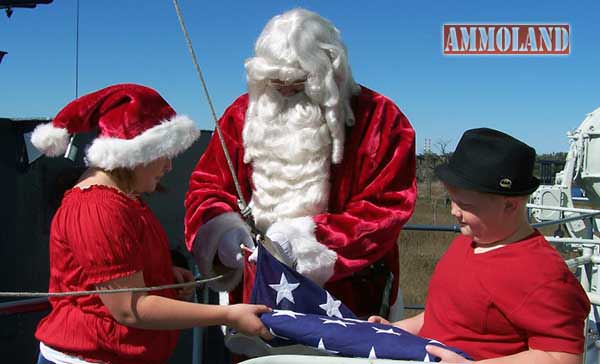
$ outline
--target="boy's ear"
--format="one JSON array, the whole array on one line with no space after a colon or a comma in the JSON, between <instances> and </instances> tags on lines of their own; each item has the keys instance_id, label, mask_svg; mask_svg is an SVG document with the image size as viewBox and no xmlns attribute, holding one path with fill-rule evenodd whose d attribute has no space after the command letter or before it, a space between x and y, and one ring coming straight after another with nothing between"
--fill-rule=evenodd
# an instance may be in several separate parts
<instances>
[{"instance_id":1,"label":"boy's ear","mask_svg":"<svg viewBox=\"0 0 600 364\"><path fill-rule=\"evenodd\" d=\"M521 196L505 196L504 199L504 208L506 212L511 212L522 209L525 204L526 204L527 200L528 199Z\"/></svg>"}]
</instances>

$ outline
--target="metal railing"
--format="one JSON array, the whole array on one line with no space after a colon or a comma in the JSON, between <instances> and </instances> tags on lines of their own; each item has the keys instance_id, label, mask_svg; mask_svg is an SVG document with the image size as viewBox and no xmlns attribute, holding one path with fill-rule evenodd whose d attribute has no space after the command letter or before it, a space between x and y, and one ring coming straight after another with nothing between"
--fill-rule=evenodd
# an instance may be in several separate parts
<instances>
[{"instance_id":1,"label":"metal railing","mask_svg":"<svg viewBox=\"0 0 600 364\"><path fill-rule=\"evenodd\" d=\"M545 237L549 242L567 244L581 252L580 256L566 260L566 264L572 269L577 269L581 284L587 293L592 305L589 322L600 323L600 294L597 287L598 275L598 266L600 262L600 239L594 238L594 232L598 233L594 218L600 216L600 210L540 206L536 205L527 205L531 208L556 210L580 214L560 219L532 224L536 228L554 225L560 226L569 222L580 220L587 221L585 238ZM47 298L36 298L32 299L24 299L0 303L0 316L38 312L48 310L50 306ZM460 232L459 226L451 225L406 224L403 229L409 231ZM599 327L590 328L586 325L586 350L584 354L584 363L587 363L587 351L592 348L600 349ZM200 327L193 330L193 347L192 364L202 364L202 344ZM197 289L195 302L208 303L207 287ZM423 309L424 306L413 305L404 307L406 309ZM598 351L596 363L600 364L600 351Z\"/></svg>"}]
</instances>

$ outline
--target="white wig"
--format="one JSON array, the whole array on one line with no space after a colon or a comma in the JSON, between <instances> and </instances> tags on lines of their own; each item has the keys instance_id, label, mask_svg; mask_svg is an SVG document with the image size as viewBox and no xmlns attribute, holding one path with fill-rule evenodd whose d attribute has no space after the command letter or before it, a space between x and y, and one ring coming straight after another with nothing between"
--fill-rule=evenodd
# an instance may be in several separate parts
<instances>
[{"instance_id":1,"label":"white wig","mask_svg":"<svg viewBox=\"0 0 600 364\"><path fill-rule=\"evenodd\" d=\"M305 92L312 101L321 106L332 138L332 163L340 163L343 157L344 129L346 125L353 125L355 121L350 102L352 95L357 94L360 89L353 79L347 57L347 50L341 39L339 31L327 20L313 12L298 8L276 16L270 20L257 40L255 46L255 57L248 59L245 63L247 74L250 102L247 116L254 114L253 105L264 91L269 79L276 79L288 82L307 78Z\"/></svg>"}]
</instances>

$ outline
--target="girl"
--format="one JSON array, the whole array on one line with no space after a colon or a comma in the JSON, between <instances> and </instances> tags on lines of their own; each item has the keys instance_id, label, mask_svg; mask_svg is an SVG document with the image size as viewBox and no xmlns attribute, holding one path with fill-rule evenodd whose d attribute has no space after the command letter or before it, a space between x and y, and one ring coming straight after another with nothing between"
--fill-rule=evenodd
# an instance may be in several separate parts
<instances>
[{"instance_id":1,"label":"girl","mask_svg":"<svg viewBox=\"0 0 600 364\"><path fill-rule=\"evenodd\" d=\"M97 127L99 134L86 152L88 168L73 188L65 193L63 200L52 221L50 236L50 291L71 291L156 286L194 280L190 271L172 266L167 238L158 220L138 195L154 192L162 176L172 169L171 159L189 147L200 134L193 121L176 113L157 92L147 87L131 84L122 84L108 87L77 99L61 110L52 123L39 126L32 135L32 143L46 155L55 156L64 154L70 134L90 131ZM177 291L170 289L149 292L108 294L51 298L52 310L39 324L35 336L40 342L39 363L165 363L177 344L178 329L223 324L231 326L246 334L270 337L257 315L270 310L264 305L211 306L183 301L194 291L190 288Z\"/></svg>"}]
</instances>

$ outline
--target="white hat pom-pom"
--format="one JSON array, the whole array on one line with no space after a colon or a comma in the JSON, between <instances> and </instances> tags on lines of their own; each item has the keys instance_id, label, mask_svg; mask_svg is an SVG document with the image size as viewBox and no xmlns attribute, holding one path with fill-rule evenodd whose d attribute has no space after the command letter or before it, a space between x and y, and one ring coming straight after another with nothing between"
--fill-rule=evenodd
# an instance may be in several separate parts
<instances>
[{"instance_id":1,"label":"white hat pom-pom","mask_svg":"<svg viewBox=\"0 0 600 364\"><path fill-rule=\"evenodd\" d=\"M64 128L59 128L50 123L39 125L35 128L31 136L31 141L34 146L45 155L52 157L63 155L67 149L69 141L69 132Z\"/></svg>"}]
</instances>

